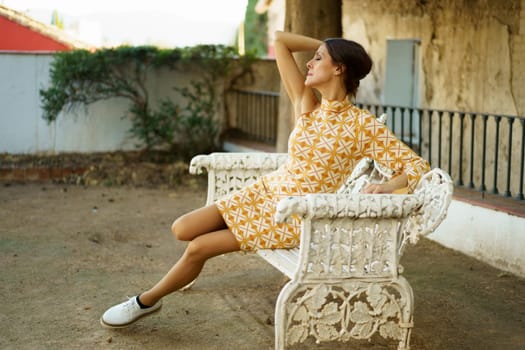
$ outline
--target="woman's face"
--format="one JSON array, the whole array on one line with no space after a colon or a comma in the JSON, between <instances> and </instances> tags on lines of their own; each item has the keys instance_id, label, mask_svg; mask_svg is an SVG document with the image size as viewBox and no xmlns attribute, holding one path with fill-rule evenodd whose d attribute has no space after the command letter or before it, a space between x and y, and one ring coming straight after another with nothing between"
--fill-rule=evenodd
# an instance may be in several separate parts
<instances>
[{"instance_id":1,"label":"woman's face","mask_svg":"<svg viewBox=\"0 0 525 350\"><path fill-rule=\"evenodd\" d=\"M337 65L333 61L329 54L325 44L322 44L315 53L313 58L309 61L308 61L306 65L308 69L307 74L305 81L305 85L311 87L317 87L330 81L337 75L339 70Z\"/></svg>"}]
</instances>

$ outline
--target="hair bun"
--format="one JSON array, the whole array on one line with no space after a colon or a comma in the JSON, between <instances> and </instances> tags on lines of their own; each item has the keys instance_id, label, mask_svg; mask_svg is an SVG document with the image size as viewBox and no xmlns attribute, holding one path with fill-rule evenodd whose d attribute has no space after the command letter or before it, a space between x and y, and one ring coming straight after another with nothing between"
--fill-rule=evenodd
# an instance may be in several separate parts
<instances>
[{"instance_id":1,"label":"hair bun","mask_svg":"<svg viewBox=\"0 0 525 350\"><path fill-rule=\"evenodd\" d=\"M346 67L345 82L345 86L348 94L355 95L361 79L367 76L371 69L372 65L372 61L369 55L360 44L354 41L340 38L331 38L324 41L324 42L333 61L337 64L341 64Z\"/></svg>"}]
</instances>

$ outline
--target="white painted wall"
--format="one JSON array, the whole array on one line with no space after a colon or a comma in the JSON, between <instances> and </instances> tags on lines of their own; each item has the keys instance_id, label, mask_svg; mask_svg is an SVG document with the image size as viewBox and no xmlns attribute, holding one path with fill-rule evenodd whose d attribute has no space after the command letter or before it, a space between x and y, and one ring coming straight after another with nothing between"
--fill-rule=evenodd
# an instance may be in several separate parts
<instances>
[{"instance_id":1,"label":"white painted wall","mask_svg":"<svg viewBox=\"0 0 525 350\"><path fill-rule=\"evenodd\" d=\"M525 278L525 218L477 206L457 200L453 200L450 205L446 219L442 223L435 232L427 237L443 245L485 262L497 268L507 271Z\"/></svg>"},{"instance_id":2,"label":"white painted wall","mask_svg":"<svg viewBox=\"0 0 525 350\"><path fill-rule=\"evenodd\" d=\"M131 138L128 132L132 123L126 116L128 105L128 100L118 98L101 101L69 111L62 111L55 122L49 124L43 120L39 90L48 86L50 77L49 70L53 58L51 54L17 53L0 52L0 153L23 154L72 152L97 152L135 149L139 141ZM184 106L185 102L173 90L174 85L185 85L191 80L200 78L197 69L186 69L180 72L165 69L149 77L146 83L150 94L150 102L153 106L161 98L168 97Z\"/></svg>"},{"instance_id":3,"label":"white painted wall","mask_svg":"<svg viewBox=\"0 0 525 350\"><path fill-rule=\"evenodd\" d=\"M129 120L122 118L127 108L127 101L114 99L93 104L88 107L61 113L56 122L49 124L43 119L40 104L39 90L47 86L49 79L49 69L52 58L52 54L34 54L0 53L0 152L17 154L24 153L95 152L133 149L135 142L128 137L127 131L130 126Z\"/></svg>"}]
</instances>

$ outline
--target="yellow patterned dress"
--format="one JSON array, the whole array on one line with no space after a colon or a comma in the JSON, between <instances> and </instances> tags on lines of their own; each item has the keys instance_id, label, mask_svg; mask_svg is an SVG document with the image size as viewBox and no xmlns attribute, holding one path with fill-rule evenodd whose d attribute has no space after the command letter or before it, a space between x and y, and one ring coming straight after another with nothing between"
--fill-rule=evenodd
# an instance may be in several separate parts
<instances>
[{"instance_id":1,"label":"yellow patterned dress","mask_svg":"<svg viewBox=\"0 0 525 350\"><path fill-rule=\"evenodd\" d=\"M279 169L262 177L255 183L218 200L216 204L227 225L238 241L242 250L249 251L260 249L293 248L299 245L300 231L300 219L296 218L287 223L275 224L274 217L277 203L281 198L292 195L302 195L310 193L335 193L351 173L356 163L364 157L369 157L398 173L404 171L408 177L408 190L412 191L421 176L430 169L428 163L395 137L391 131L366 110L361 110L347 101L334 101L323 99L319 108L299 117L289 139L287 161Z\"/></svg>"}]
</instances>

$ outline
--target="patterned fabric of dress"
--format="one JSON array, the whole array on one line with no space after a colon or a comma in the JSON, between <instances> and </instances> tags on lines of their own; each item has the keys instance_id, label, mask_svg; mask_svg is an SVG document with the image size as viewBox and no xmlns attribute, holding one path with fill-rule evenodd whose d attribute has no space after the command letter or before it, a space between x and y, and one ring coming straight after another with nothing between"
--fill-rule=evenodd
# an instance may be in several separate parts
<instances>
[{"instance_id":1,"label":"patterned fabric of dress","mask_svg":"<svg viewBox=\"0 0 525 350\"><path fill-rule=\"evenodd\" d=\"M391 131L367 111L358 108L347 101L334 101L323 99L319 108L299 117L289 139L287 162L277 170L263 176L255 183L218 200L216 204L227 225L239 242L241 249L246 251L262 249L292 248L299 245L300 231L300 218L296 217L286 223L276 224L274 218L277 203L281 198L292 195L303 195L311 193L335 193L351 173L356 163L364 157L369 157L398 173L404 171L408 177L408 192L412 191L423 174L430 170L429 164L393 135Z\"/></svg>"}]
</instances>

